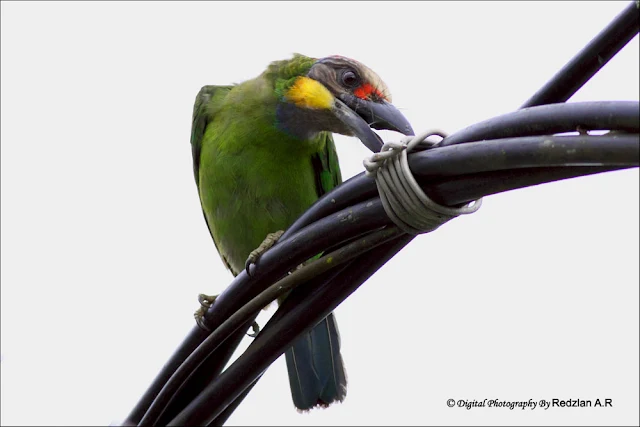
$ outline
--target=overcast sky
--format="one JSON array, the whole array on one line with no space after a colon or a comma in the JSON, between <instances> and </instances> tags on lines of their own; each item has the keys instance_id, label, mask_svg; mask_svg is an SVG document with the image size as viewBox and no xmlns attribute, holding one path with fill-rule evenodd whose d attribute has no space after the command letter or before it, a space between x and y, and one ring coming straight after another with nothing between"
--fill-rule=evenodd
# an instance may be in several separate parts
<instances>
[{"instance_id":1,"label":"overcast sky","mask_svg":"<svg viewBox=\"0 0 640 427\"><path fill-rule=\"evenodd\" d=\"M103 425L123 420L193 325L199 292L218 293L233 279L218 257L204 222L193 177L189 140L193 100L204 84L224 85L255 77L273 60L288 58L294 51L317 57L339 54L359 60L378 72L392 91L394 102L419 131L435 127L451 132L519 107L629 3L607 2L404 3L400 2L249 3L3 2L1 12L1 182L2 203L1 298L1 424L6 425ZM227 425L459 425L463 424L638 425L639 256L638 169L562 181L488 197L477 214L456 219L434 232L417 238L336 309L349 381L345 403L299 415L292 406L284 358L278 359L230 419ZM639 49L637 37L570 101L639 100ZM448 408L446 399L552 400L611 398L613 408L556 408L548 409ZM335 138L345 179L360 172L367 150L355 138ZM398 134L383 132L385 140L398 139ZM260 315L263 326L273 310Z\"/></svg>"}]
</instances>

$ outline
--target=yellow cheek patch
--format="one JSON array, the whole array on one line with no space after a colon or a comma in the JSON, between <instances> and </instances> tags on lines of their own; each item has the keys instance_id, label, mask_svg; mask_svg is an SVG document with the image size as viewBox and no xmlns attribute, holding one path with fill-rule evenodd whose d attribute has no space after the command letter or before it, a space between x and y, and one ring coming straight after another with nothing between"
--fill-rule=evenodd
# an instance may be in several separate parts
<instances>
[{"instance_id":1,"label":"yellow cheek patch","mask_svg":"<svg viewBox=\"0 0 640 427\"><path fill-rule=\"evenodd\" d=\"M297 106L300 107L316 109L329 109L333 106L334 98L327 88L316 80L306 77L298 77L286 93L285 96L286 100L293 103Z\"/></svg>"}]
</instances>

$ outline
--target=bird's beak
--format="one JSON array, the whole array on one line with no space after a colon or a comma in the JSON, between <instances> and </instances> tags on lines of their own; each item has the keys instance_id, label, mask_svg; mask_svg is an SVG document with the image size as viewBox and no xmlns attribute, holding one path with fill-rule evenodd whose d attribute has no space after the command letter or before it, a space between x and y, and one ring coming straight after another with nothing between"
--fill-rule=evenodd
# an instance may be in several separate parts
<instances>
[{"instance_id":1,"label":"bird's beak","mask_svg":"<svg viewBox=\"0 0 640 427\"><path fill-rule=\"evenodd\" d=\"M396 131L406 135L414 135L413 129L408 121L393 105L386 101L376 102L361 99L349 93L340 94L339 98L351 109L363 118L372 128Z\"/></svg>"},{"instance_id":2,"label":"bird's beak","mask_svg":"<svg viewBox=\"0 0 640 427\"><path fill-rule=\"evenodd\" d=\"M382 142L380 138L371 128L397 131L405 135L414 135L413 129L407 119L391 104L385 101L379 102L375 102L358 98L350 94L343 94L336 99L333 109L334 114L360 139L367 148L374 152L378 152L382 146Z\"/></svg>"}]
</instances>

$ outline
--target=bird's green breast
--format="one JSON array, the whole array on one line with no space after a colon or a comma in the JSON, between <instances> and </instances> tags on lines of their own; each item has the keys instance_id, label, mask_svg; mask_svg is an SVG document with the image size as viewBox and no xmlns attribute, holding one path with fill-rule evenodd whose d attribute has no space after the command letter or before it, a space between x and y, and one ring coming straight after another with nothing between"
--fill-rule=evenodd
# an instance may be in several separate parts
<instances>
[{"instance_id":1,"label":"bird's green breast","mask_svg":"<svg viewBox=\"0 0 640 427\"><path fill-rule=\"evenodd\" d=\"M230 92L205 131L200 158L199 181L200 197L207 221L220 252L230 265L235 275L242 270L247 257L252 250L259 246L268 233L286 229L296 219L317 199L316 179L311 160L312 155L323 148L324 138L318 138L314 141L302 140L291 136L276 128L275 100L255 98L247 94L260 95L260 86L243 85L242 90ZM252 85L261 85L260 81L254 81Z\"/></svg>"}]
</instances>

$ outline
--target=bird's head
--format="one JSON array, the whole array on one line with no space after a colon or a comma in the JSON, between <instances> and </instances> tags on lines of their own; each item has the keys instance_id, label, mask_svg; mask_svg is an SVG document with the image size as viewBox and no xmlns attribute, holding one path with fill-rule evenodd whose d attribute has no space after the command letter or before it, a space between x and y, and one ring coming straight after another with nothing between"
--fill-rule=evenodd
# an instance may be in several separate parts
<instances>
[{"instance_id":1,"label":"bird's head","mask_svg":"<svg viewBox=\"0 0 640 427\"><path fill-rule=\"evenodd\" d=\"M380 150L382 143L380 139L371 128L392 130L407 135L414 135L413 131L408 121L391 103L391 95L386 85L376 73L363 64L351 59L339 56L332 56L316 60L298 55L292 61L297 60L303 64L299 67L289 66L290 74L284 79L280 79L280 86L277 90L282 101L281 116L294 117L296 124L290 123L289 128L293 126L308 132L328 131L357 137L371 150L375 152ZM296 68L304 71L296 75L291 75Z\"/></svg>"}]
</instances>

